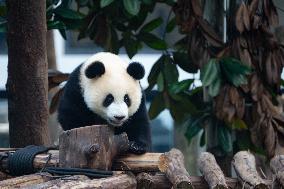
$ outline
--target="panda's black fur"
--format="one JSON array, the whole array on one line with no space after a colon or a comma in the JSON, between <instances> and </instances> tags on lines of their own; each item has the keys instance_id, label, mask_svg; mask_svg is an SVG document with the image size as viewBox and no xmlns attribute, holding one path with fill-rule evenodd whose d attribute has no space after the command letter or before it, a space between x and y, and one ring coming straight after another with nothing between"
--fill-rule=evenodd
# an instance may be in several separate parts
<instances>
[{"instance_id":1,"label":"panda's black fur","mask_svg":"<svg viewBox=\"0 0 284 189\"><path fill-rule=\"evenodd\" d=\"M87 106L83 98L79 78L80 80L80 70L83 65L80 65L72 72L65 86L64 92L61 98L59 105L58 114L58 118L59 122L64 130L70 130L70 129L98 124L107 124L106 120L105 120L95 113L90 110ZM145 103L145 96L143 90L141 90L143 94L140 105L136 113L133 114L123 125L119 127L115 127L115 134L119 134L123 132L127 133L130 143L130 152L139 154L151 150L151 145L150 126ZM136 72L133 69L131 73ZM140 75L137 77L141 77Z\"/></svg>"}]
</instances>

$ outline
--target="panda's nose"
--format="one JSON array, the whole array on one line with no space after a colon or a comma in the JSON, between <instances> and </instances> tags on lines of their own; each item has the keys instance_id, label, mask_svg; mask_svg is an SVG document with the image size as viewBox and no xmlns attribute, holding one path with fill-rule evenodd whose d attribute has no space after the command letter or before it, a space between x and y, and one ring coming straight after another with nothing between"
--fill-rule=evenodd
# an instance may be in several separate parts
<instances>
[{"instance_id":1,"label":"panda's nose","mask_svg":"<svg viewBox=\"0 0 284 189\"><path fill-rule=\"evenodd\" d=\"M126 117L124 116L114 116L114 118L120 121Z\"/></svg>"}]
</instances>

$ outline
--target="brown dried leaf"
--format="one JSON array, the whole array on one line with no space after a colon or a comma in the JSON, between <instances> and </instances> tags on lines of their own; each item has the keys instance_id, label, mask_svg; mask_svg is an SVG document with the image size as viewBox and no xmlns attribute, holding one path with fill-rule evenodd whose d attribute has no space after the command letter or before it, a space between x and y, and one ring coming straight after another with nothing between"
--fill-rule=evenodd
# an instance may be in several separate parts
<instances>
[{"instance_id":1,"label":"brown dried leaf","mask_svg":"<svg viewBox=\"0 0 284 189\"><path fill-rule=\"evenodd\" d=\"M230 87L229 92L229 94L230 102L234 105L238 102L239 98L239 94L236 88L234 87Z\"/></svg>"},{"instance_id":2,"label":"brown dried leaf","mask_svg":"<svg viewBox=\"0 0 284 189\"><path fill-rule=\"evenodd\" d=\"M66 74L58 71L56 70L48 70L48 89L49 91L55 87L59 86L59 84L63 82L68 80L70 74Z\"/></svg>"},{"instance_id":3,"label":"brown dried leaf","mask_svg":"<svg viewBox=\"0 0 284 189\"><path fill-rule=\"evenodd\" d=\"M245 7L244 3L242 3L237 11L236 16L236 18L235 23L237 28L240 33L242 33L244 30L244 26L243 17L244 5Z\"/></svg>"},{"instance_id":4,"label":"brown dried leaf","mask_svg":"<svg viewBox=\"0 0 284 189\"><path fill-rule=\"evenodd\" d=\"M243 15L242 18L243 16L243 22L247 30L250 30L250 19L249 12L247 7L243 2L241 6L243 6L243 13L242 11Z\"/></svg>"},{"instance_id":5,"label":"brown dried leaf","mask_svg":"<svg viewBox=\"0 0 284 189\"><path fill-rule=\"evenodd\" d=\"M257 15L254 15L253 18L253 29L258 29L261 24L261 17Z\"/></svg>"},{"instance_id":6,"label":"brown dried leaf","mask_svg":"<svg viewBox=\"0 0 284 189\"><path fill-rule=\"evenodd\" d=\"M259 0L252 0L252 1L249 6L249 11L250 15L254 15L256 11L256 9L257 9L259 4Z\"/></svg>"},{"instance_id":7,"label":"brown dried leaf","mask_svg":"<svg viewBox=\"0 0 284 189\"><path fill-rule=\"evenodd\" d=\"M274 156L277 142L277 135L274 129L270 118L266 122L266 124L262 130L263 135L265 135L265 141L264 139L265 148L269 157L273 157Z\"/></svg>"},{"instance_id":8,"label":"brown dried leaf","mask_svg":"<svg viewBox=\"0 0 284 189\"><path fill-rule=\"evenodd\" d=\"M59 103L59 101L61 97L62 96L64 91L64 87L62 88L60 88L55 94L52 98L51 101L49 109L49 113L52 114L57 110Z\"/></svg>"},{"instance_id":9,"label":"brown dried leaf","mask_svg":"<svg viewBox=\"0 0 284 189\"><path fill-rule=\"evenodd\" d=\"M214 44L218 44L217 48L218 47L223 46L223 42L222 41L219 37L218 35L210 25L207 21L201 18L198 18L198 24L199 22L201 29L202 27L202 31L208 35L211 39L211 41L214 41Z\"/></svg>"},{"instance_id":10,"label":"brown dried leaf","mask_svg":"<svg viewBox=\"0 0 284 189\"><path fill-rule=\"evenodd\" d=\"M240 59L242 62L250 67L252 67L252 63L250 54L248 50L247 49L243 49L240 53Z\"/></svg>"},{"instance_id":11,"label":"brown dried leaf","mask_svg":"<svg viewBox=\"0 0 284 189\"><path fill-rule=\"evenodd\" d=\"M265 66L266 76L267 81L269 84L273 84L273 79L272 66L271 68L272 63L272 61L271 63L272 57L271 52L268 52L267 55L265 62Z\"/></svg>"},{"instance_id":12,"label":"brown dried leaf","mask_svg":"<svg viewBox=\"0 0 284 189\"><path fill-rule=\"evenodd\" d=\"M198 16L202 17L203 15L202 9L200 4L199 0L191 0L192 8L194 13Z\"/></svg>"},{"instance_id":13,"label":"brown dried leaf","mask_svg":"<svg viewBox=\"0 0 284 189\"><path fill-rule=\"evenodd\" d=\"M250 80L250 89L252 97L252 98L254 101L258 101L259 98L258 97L259 84L259 80L256 74L253 74Z\"/></svg>"}]
</instances>

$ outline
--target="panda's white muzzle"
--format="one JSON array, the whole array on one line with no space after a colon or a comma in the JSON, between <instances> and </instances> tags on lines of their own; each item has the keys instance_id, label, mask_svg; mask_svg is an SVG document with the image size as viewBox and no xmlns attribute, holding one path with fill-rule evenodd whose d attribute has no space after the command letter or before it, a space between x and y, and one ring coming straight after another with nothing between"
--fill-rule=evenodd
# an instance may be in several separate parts
<instances>
[{"instance_id":1,"label":"panda's white muzzle","mask_svg":"<svg viewBox=\"0 0 284 189\"><path fill-rule=\"evenodd\" d=\"M111 105L107 107L106 115L107 113L107 119L108 123L114 126L122 126L124 122L128 119L128 108L126 104L124 103L112 103Z\"/></svg>"}]
</instances>

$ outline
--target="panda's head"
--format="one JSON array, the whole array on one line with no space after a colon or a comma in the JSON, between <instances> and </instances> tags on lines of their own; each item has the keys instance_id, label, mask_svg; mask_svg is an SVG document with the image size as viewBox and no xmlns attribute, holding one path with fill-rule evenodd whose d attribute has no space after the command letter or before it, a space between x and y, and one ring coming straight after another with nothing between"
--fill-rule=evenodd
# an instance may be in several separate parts
<instances>
[{"instance_id":1,"label":"panda's head","mask_svg":"<svg viewBox=\"0 0 284 189\"><path fill-rule=\"evenodd\" d=\"M131 116L137 111L140 105L142 97L142 92L139 80L143 78L145 74L143 66L138 63L131 63L129 64L123 61L119 56L109 53L102 52L104 53L97 53L90 58L82 65L80 75L81 88L84 100L89 109L104 119L110 124L114 126L121 126Z\"/></svg>"}]
</instances>

